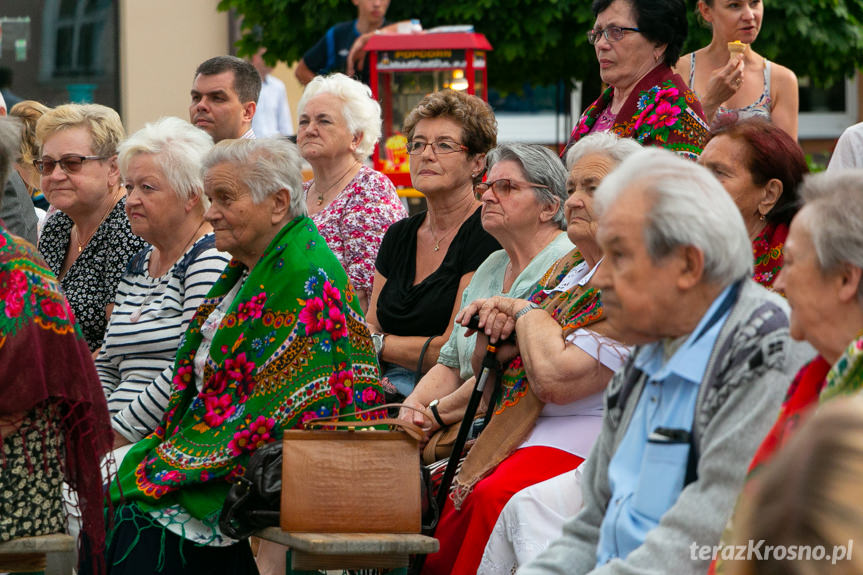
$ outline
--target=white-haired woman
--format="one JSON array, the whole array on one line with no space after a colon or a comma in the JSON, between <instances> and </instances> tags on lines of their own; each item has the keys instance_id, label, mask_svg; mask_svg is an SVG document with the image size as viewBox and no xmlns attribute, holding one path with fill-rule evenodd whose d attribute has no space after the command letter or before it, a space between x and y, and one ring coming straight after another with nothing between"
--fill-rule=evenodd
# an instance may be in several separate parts
<instances>
[{"instance_id":1,"label":"white-haired woman","mask_svg":"<svg viewBox=\"0 0 863 575\"><path fill-rule=\"evenodd\" d=\"M133 233L151 244L132 258L120 282L114 302L114 308L96 364L112 417L116 446L138 441L155 430L168 402L173 364L180 340L197 308L230 259L228 255L216 249L212 227L203 218L209 202L203 193L202 160L214 144L207 133L178 118L167 117L147 125L127 139L118 149L119 166L126 194L126 210Z\"/></svg>"},{"instance_id":2,"label":"white-haired woman","mask_svg":"<svg viewBox=\"0 0 863 575\"><path fill-rule=\"evenodd\" d=\"M209 292L186 330L176 355L169 404L156 432L137 442L124 458L109 492L116 511L107 560L112 574L167 573L258 574L248 543L227 537L219 527L219 515L231 483L244 472L252 454L260 447L277 440L284 430L301 426L307 419L323 415L351 416L356 411L381 404L383 396L371 339L345 272L305 212L299 156L295 145L282 139L221 140L204 159L204 187L211 204L204 218L214 227L216 247L234 256Z\"/></svg>"},{"instance_id":3,"label":"white-haired woman","mask_svg":"<svg viewBox=\"0 0 863 575\"><path fill-rule=\"evenodd\" d=\"M386 176L363 165L362 160L368 157L381 134L381 109L366 85L338 73L326 77L318 76L307 85L298 105L298 146L303 157L312 167L315 178L305 185L307 211L347 272L364 312L368 310L375 270L375 259L383 236L390 224L408 216L392 183Z\"/></svg>"}]
</instances>

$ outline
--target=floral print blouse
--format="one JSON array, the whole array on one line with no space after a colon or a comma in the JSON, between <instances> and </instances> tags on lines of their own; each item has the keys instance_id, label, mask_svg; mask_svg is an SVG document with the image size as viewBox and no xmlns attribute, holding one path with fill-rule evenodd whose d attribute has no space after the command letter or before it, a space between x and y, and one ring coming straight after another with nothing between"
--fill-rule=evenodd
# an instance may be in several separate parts
<instances>
[{"instance_id":1,"label":"floral print blouse","mask_svg":"<svg viewBox=\"0 0 863 575\"><path fill-rule=\"evenodd\" d=\"M132 233L125 211L125 196L114 207L99 227L60 282L79 323L91 352L101 348L107 324L106 307L113 302L118 285L130 259L148 244ZM59 276L70 242L71 231L74 223L68 215L58 210L46 223L39 244L39 249L54 274Z\"/></svg>"},{"instance_id":2,"label":"floral print blouse","mask_svg":"<svg viewBox=\"0 0 863 575\"><path fill-rule=\"evenodd\" d=\"M355 290L371 292L375 269L375 259L385 232L392 223L407 217L407 212L389 178L366 166L361 166L360 170L339 195L323 210L311 216L319 231L345 270ZM314 180L303 185L306 195Z\"/></svg>"}]
</instances>

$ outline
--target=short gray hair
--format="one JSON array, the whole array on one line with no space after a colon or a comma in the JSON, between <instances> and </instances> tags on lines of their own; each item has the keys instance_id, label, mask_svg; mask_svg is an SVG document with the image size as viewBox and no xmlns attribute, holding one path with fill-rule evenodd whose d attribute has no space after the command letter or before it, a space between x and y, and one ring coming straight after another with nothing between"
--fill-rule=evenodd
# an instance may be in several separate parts
<instances>
[{"instance_id":1,"label":"short gray hair","mask_svg":"<svg viewBox=\"0 0 863 575\"><path fill-rule=\"evenodd\" d=\"M579 140L571 146L566 155L566 171L571 171L574 165L585 156L593 154L601 154L613 160L618 165L629 156L643 149L641 145L636 140L629 138L621 138L611 132L597 132L588 135Z\"/></svg>"},{"instance_id":2,"label":"short gray hair","mask_svg":"<svg viewBox=\"0 0 863 575\"><path fill-rule=\"evenodd\" d=\"M807 176L804 180L799 191L804 203L805 210L810 213L810 221L818 224L807 226L811 236L820 269L825 273L833 272L844 263L863 269L863 170L852 169L832 172L824 172ZM858 300L863 303L863 281L858 287Z\"/></svg>"},{"instance_id":3,"label":"short gray hair","mask_svg":"<svg viewBox=\"0 0 863 575\"><path fill-rule=\"evenodd\" d=\"M10 172L13 163L17 161L20 148L22 123L17 118L13 118L2 116L0 119L0 187L5 187L6 182Z\"/></svg>"},{"instance_id":4,"label":"short gray hair","mask_svg":"<svg viewBox=\"0 0 863 575\"><path fill-rule=\"evenodd\" d=\"M292 217L305 216L307 213L302 182L301 161L297 145L283 138L266 138L262 139L234 139L224 140L216 144L203 160L203 173L222 163L228 163L237 167L240 181L248 187L253 202L258 204L280 189L287 189L290 193L290 209Z\"/></svg>"},{"instance_id":5,"label":"short gray hair","mask_svg":"<svg viewBox=\"0 0 863 575\"><path fill-rule=\"evenodd\" d=\"M298 115L302 115L306 106L310 99L319 94L332 94L344 103L341 112L345 120L348 128L352 135L363 134L354 156L361 160L366 158L372 153L375 143L381 138L381 105L373 99L371 90L368 86L341 73L335 73L327 76L317 76L306 86L298 105Z\"/></svg>"},{"instance_id":6,"label":"short gray hair","mask_svg":"<svg viewBox=\"0 0 863 575\"><path fill-rule=\"evenodd\" d=\"M567 173L558 156L544 146L532 144L511 143L498 145L487 154L488 171L495 164L502 161L514 161L520 165L527 181L536 184L548 186L548 188L533 188L536 199L543 205L553 205L557 202L557 211L551 220L561 229L566 229L566 223L563 206L567 198L566 185Z\"/></svg>"},{"instance_id":7,"label":"short gray hair","mask_svg":"<svg viewBox=\"0 0 863 575\"><path fill-rule=\"evenodd\" d=\"M155 122L147 124L124 141L118 148L118 162L121 174L125 178L130 161L139 154L153 155L168 184L183 201L199 195L205 208L210 202L203 193L203 176L201 170L203 159L213 146L213 141L210 135L185 121L175 117L163 117Z\"/></svg>"},{"instance_id":8,"label":"short gray hair","mask_svg":"<svg viewBox=\"0 0 863 575\"><path fill-rule=\"evenodd\" d=\"M706 168L660 148L649 148L631 156L607 176L596 191L595 200L601 223L603 215L625 189L642 185L652 203L646 216L644 236L647 251L652 261L658 262L680 246L693 246L702 252L704 259L704 278L707 282L724 287L751 274L753 266L752 246L740 211L724 188Z\"/></svg>"}]
</instances>

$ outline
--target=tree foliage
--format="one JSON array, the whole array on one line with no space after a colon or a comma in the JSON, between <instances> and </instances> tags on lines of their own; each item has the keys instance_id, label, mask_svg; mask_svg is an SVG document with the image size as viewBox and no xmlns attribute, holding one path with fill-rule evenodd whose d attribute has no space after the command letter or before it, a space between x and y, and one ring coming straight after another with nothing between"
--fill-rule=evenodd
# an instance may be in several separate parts
<instances>
[{"instance_id":1,"label":"tree foliage","mask_svg":"<svg viewBox=\"0 0 863 575\"><path fill-rule=\"evenodd\" d=\"M519 89L525 84L551 84L569 78L585 80L587 94L596 93L589 87L598 85L598 72L593 48L587 43L585 34L595 21L588 0L395 0L387 13L390 21L418 18L426 29L444 24L472 24L477 31L485 34L494 47L489 63L489 80L498 90ZM808 76L818 85L828 85L850 75L863 63L863 0L767 0L762 31L754 47L759 53L792 69L800 76ZM355 6L346 0L220 0L219 10L234 9L243 19L243 34L237 45L240 55L252 54L260 45L268 48L267 60L293 63L335 23L356 17ZM698 48L710 41L710 31L696 22L694 0L687 0L690 10L690 33L684 52Z\"/></svg>"}]
</instances>

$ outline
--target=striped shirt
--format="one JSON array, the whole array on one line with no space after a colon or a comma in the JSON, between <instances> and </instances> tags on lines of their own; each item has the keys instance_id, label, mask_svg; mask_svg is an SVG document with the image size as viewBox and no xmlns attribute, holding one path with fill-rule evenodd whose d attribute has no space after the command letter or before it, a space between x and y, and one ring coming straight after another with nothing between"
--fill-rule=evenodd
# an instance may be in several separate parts
<instances>
[{"instance_id":1,"label":"striped shirt","mask_svg":"<svg viewBox=\"0 0 863 575\"><path fill-rule=\"evenodd\" d=\"M114 307L96 365L112 419L112 427L131 442L136 442L152 432L161 420L170 397L173 363L182 337L198 306L229 261L230 255L217 251L213 233L203 236L185 252L165 275L154 278L148 274L148 265L152 248L145 249L132 258L119 284Z\"/></svg>"}]
</instances>

